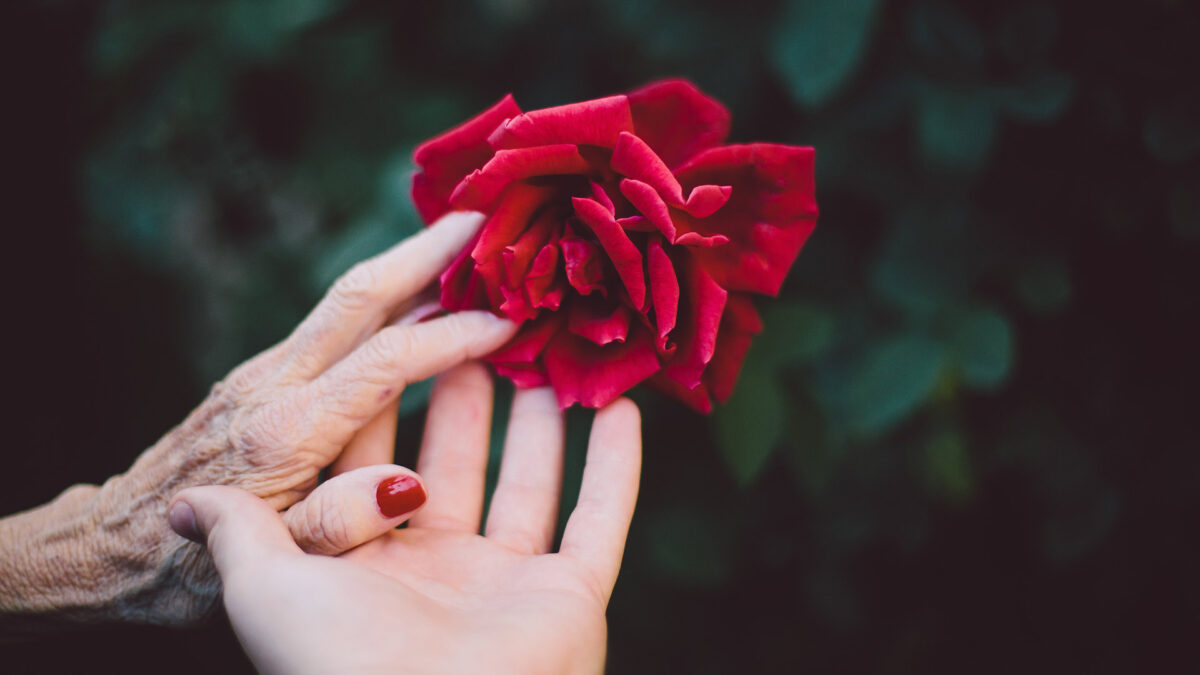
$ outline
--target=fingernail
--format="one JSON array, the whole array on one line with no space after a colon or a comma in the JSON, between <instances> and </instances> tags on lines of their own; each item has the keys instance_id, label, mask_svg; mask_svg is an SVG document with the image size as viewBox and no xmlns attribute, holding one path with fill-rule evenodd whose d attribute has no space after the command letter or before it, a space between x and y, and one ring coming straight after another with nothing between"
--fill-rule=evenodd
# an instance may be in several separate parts
<instances>
[{"instance_id":1,"label":"fingernail","mask_svg":"<svg viewBox=\"0 0 1200 675\"><path fill-rule=\"evenodd\" d=\"M186 502L178 501L170 507L168 518L171 527L179 535L196 542L203 543L198 531L196 524L194 511Z\"/></svg>"},{"instance_id":2,"label":"fingernail","mask_svg":"<svg viewBox=\"0 0 1200 675\"><path fill-rule=\"evenodd\" d=\"M420 482L411 475L402 475L387 478L378 485L376 496L379 508L384 517L390 519L414 511L426 502L426 494Z\"/></svg>"},{"instance_id":3,"label":"fingernail","mask_svg":"<svg viewBox=\"0 0 1200 675\"><path fill-rule=\"evenodd\" d=\"M484 310L475 310L476 312L492 322L496 324L514 324L511 320L504 316L496 314L490 311Z\"/></svg>"},{"instance_id":4,"label":"fingernail","mask_svg":"<svg viewBox=\"0 0 1200 675\"><path fill-rule=\"evenodd\" d=\"M439 302L429 302L423 304L412 310L399 320L395 325L402 326L423 322L444 315L446 312L441 306Z\"/></svg>"}]
</instances>

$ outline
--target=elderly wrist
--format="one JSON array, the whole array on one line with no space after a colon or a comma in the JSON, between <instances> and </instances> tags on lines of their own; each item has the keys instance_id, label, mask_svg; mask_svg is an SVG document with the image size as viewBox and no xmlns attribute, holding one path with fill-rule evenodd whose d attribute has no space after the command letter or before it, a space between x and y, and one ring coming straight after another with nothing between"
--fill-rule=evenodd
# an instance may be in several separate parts
<instances>
[{"instance_id":1,"label":"elderly wrist","mask_svg":"<svg viewBox=\"0 0 1200 675\"><path fill-rule=\"evenodd\" d=\"M61 626L79 623L122 622L182 625L197 622L216 605L220 590L219 578L201 547L176 536L166 523L166 504L171 494L144 472L130 471L100 485L74 486L47 505L0 520L0 632L11 635L20 632L44 632Z\"/></svg>"}]
</instances>

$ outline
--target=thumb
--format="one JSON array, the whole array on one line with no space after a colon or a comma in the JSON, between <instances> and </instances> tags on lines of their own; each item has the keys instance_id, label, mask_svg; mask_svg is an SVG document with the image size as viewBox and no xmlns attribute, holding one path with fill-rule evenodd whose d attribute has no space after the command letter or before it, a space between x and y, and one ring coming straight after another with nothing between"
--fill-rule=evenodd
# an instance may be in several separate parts
<instances>
[{"instance_id":1,"label":"thumb","mask_svg":"<svg viewBox=\"0 0 1200 675\"><path fill-rule=\"evenodd\" d=\"M301 555L279 514L265 501L243 490L227 486L208 486L185 489L174 496L168 510L168 519L173 530L180 535L205 544L222 577L238 569L261 562L265 558L276 554Z\"/></svg>"},{"instance_id":2,"label":"thumb","mask_svg":"<svg viewBox=\"0 0 1200 675\"><path fill-rule=\"evenodd\" d=\"M426 493L420 477L409 469L393 465L373 465L342 473L321 484L303 500L295 504L284 513L283 518L295 542L306 552L327 555L336 555L356 547L393 529L413 515L426 501Z\"/></svg>"}]
</instances>

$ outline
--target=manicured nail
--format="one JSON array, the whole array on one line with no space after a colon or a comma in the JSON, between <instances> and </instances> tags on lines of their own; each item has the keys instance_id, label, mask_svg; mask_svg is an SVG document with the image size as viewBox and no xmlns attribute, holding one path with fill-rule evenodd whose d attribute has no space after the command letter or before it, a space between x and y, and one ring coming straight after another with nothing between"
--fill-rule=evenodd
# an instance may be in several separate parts
<instances>
[{"instance_id":1,"label":"manicured nail","mask_svg":"<svg viewBox=\"0 0 1200 675\"><path fill-rule=\"evenodd\" d=\"M176 533L186 538L199 543L203 543L197 528L193 509L186 502L180 501L171 506L168 516L169 524Z\"/></svg>"},{"instance_id":2,"label":"manicured nail","mask_svg":"<svg viewBox=\"0 0 1200 675\"><path fill-rule=\"evenodd\" d=\"M390 519L414 511L426 502L426 494L420 482L411 475L399 475L384 480L378 486L376 496L379 508L384 517Z\"/></svg>"}]
</instances>

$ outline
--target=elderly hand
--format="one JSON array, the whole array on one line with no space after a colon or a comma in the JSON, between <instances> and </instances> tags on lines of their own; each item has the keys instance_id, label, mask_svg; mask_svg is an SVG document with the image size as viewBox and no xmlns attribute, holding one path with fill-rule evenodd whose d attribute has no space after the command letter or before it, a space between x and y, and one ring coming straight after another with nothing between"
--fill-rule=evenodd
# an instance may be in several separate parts
<instances>
[{"instance_id":1,"label":"elderly hand","mask_svg":"<svg viewBox=\"0 0 1200 675\"><path fill-rule=\"evenodd\" d=\"M511 673L603 673L606 637L605 609L617 576L636 499L641 457L639 414L632 402L622 398L596 414L579 499L566 526L558 553L552 552L562 473L563 418L549 389L516 392L499 477L482 537L480 533L491 409L491 380L478 364L467 364L441 377L435 387L418 465L428 490L429 501L402 530L374 504L377 479L404 471L398 467L371 466L331 479L281 517L269 505L240 490L224 487L192 488L179 493L170 511L176 531L206 542L224 582L224 601L234 629L258 670L268 673L416 672ZM337 558L304 554L309 536L294 513L311 510L309 502L324 502L314 510L329 513L328 504L340 503L340 529L354 533Z\"/></svg>"},{"instance_id":2,"label":"elderly hand","mask_svg":"<svg viewBox=\"0 0 1200 675\"><path fill-rule=\"evenodd\" d=\"M174 493L191 485L235 485L265 500L273 509L282 510L303 498L317 485L318 473L336 460L333 473L391 461L397 401L405 385L501 347L514 334L515 325L485 312L464 312L421 322L403 318L419 304L419 295L474 236L482 221L480 214L454 213L374 259L360 263L339 279L322 301L286 340L235 369L179 427L175 428L142 455L129 471L98 486L75 486L47 506L0 520L0 626L33 626L40 620L121 620L179 625L199 619L214 605L220 586L206 553L172 533L166 523L167 502ZM338 531L326 529L327 547L341 548Z\"/></svg>"}]
</instances>

